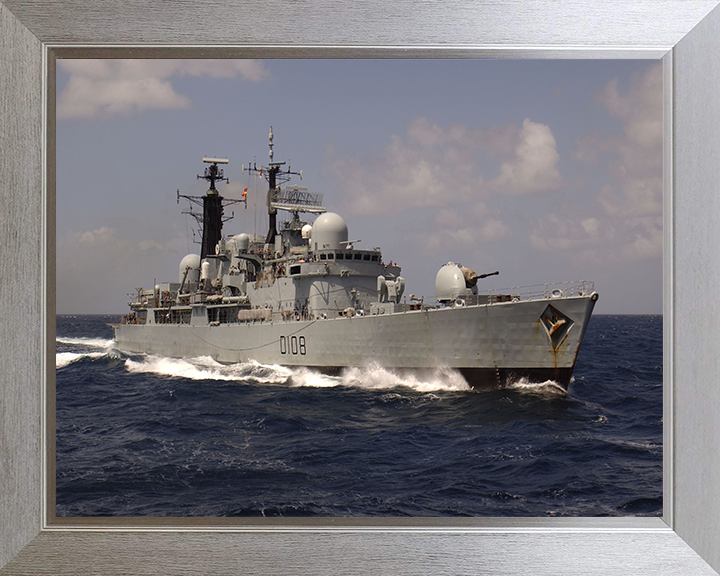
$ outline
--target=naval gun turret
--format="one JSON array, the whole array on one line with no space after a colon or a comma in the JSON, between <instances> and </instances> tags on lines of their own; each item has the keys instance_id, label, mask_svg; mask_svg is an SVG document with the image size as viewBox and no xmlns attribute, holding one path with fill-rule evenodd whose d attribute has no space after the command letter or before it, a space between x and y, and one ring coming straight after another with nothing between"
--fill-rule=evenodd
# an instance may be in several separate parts
<instances>
[{"instance_id":1,"label":"naval gun turret","mask_svg":"<svg viewBox=\"0 0 720 576\"><path fill-rule=\"evenodd\" d=\"M477 280L485 278L490 276L499 275L499 271L479 275L474 271L454 262L449 262L441 267L436 276L435 285L436 300L441 303L446 304L454 302L458 299L463 301L470 294L477 294Z\"/></svg>"}]
</instances>

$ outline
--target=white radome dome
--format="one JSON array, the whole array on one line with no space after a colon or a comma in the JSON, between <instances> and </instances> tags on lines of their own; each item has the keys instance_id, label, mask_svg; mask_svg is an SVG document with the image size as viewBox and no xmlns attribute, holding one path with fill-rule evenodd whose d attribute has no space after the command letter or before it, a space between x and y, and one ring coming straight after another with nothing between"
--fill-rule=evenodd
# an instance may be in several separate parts
<instances>
[{"instance_id":1,"label":"white radome dome","mask_svg":"<svg viewBox=\"0 0 720 576\"><path fill-rule=\"evenodd\" d=\"M342 243L348 241L348 228L346 223L340 215L328 212L321 215L316 219L312 227L311 236L311 245L313 250L322 250L326 249L335 250L343 249Z\"/></svg>"},{"instance_id":2,"label":"white radome dome","mask_svg":"<svg viewBox=\"0 0 720 576\"><path fill-rule=\"evenodd\" d=\"M449 262L441 267L436 276L435 285L435 289L436 301L445 302L453 300L466 293L466 282L462 271L460 265L453 262Z\"/></svg>"},{"instance_id":3,"label":"white radome dome","mask_svg":"<svg viewBox=\"0 0 720 576\"><path fill-rule=\"evenodd\" d=\"M187 254L181 261L179 267L179 278L178 282L182 283L185 276L185 272L188 266L190 267L185 283L195 283L199 281L200 260L200 256L197 254Z\"/></svg>"},{"instance_id":4,"label":"white radome dome","mask_svg":"<svg viewBox=\"0 0 720 576\"><path fill-rule=\"evenodd\" d=\"M250 239L249 235L245 233L241 233L233 237L238 250L243 251L247 250L249 246Z\"/></svg>"}]
</instances>

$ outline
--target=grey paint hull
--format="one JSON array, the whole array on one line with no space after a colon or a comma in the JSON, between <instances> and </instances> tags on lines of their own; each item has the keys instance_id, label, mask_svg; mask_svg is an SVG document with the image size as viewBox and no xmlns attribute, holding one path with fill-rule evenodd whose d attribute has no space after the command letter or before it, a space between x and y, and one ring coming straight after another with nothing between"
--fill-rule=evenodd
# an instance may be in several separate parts
<instances>
[{"instance_id":1,"label":"grey paint hull","mask_svg":"<svg viewBox=\"0 0 720 576\"><path fill-rule=\"evenodd\" d=\"M473 387L501 387L520 378L536 381L553 380L567 389L582 339L597 295L488 304L464 307L410 311L384 315L297 321L284 321L206 325L179 324L141 325L127 324L113 325L116 347L122 351L181 357L209 356L222 363L238 363L253 360L263 364L276 364L293 367L307 367L334 374L346 367L362 367L374 363L390 370L420 372L444 367L458 370ZM568 320L561 340L554 340L541 318L550 306Z\"/></svg>"}]
</instances>

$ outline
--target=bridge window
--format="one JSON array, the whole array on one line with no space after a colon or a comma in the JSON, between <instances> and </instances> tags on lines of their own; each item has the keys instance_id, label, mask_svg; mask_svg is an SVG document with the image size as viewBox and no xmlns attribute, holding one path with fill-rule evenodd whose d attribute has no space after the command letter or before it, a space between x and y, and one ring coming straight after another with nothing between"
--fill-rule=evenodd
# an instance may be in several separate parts
<instances>
[{"instance_id":1,"label":"bridge window","mask_svg":"<svg viewBox=\"0 0 720 576\"><path fill-rule=\"evenodd\" d=\"M355 253L354 255L354 259L357 260L362 260L362 254L358 253Z\"/></svg>"},{"instance_id":2,"label":"bridge window","mask_svg":"<svg viewBox=\"0 0 720 576\"><path fill-rule=\"evenodd\" d=\"M290 275L293 275L300 274L301 268L301 266L297 265L295 266L291 266L290 269Z\"/></svg>"},{"instance_id":3,"label":"bridge window","mask_svg":"<svg viewBox=\"0 0 720 576\"><path fill-rule=\"evenodd\" d=\"M369 254L365 254L363 258L363 260L368 261L370 260L370 256Z\"/></svg>"},{"instance_id":4,"label":"bridge window","mask_svg":"<svg viewBox=\"0 0 720 576\"><path fill-rule=\"evenodd\" d=\"M189 310L163 309L165 310L155 310L155 322L158 324L190 324L190 319L191 311Z\"/></svg>"},{"instance_id":5,"label":"bridge window","mask_svg":"<svg viewBox=\"0 0 720 576\"><path fill-rule=\"evenodd\" d=\"M229 323L234 323L238 322L238 307L222 307L220 308L207 308L209 322L218 322L222 324Z\"/></svg>"}]
</instances>

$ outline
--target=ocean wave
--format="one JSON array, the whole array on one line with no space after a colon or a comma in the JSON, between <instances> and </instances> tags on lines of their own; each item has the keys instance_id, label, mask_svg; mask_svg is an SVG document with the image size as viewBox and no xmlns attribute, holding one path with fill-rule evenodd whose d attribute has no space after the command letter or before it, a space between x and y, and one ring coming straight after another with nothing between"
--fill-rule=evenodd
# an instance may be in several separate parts
<instances>
[{"instance_id":1,"label":"ocean wave","mask_svg":"<svg viewBox=\"0 0 720 576\"><path fill-rule=\"evenodd\" d=\"M661 451L663 447L662 442L656 442L636 440L637 441L629 440L610 439L603 442L626 450L645 451L653 452L654 451Z\"/></svg>"},{"instance_id":2,"label":"ocean wave","mask_svg":"<svg viewBox=\"0 0 720 576\"><path fill-rule=\"evenodd\" d=\"M139 360L127 359L125 365L128 372L136 374L149 373L165 376L185 378L195 380L248 381L263 383L285 383L292 373L289 369L276 365L265 365L252 361L247 363L229 364L222 364L207 356L185 359L181 359L152 355L147 355Z\"/></svg>"},{"instance_id":3,"label":"ocean wave","mask_svg":"<svg viewBox=\"0 0 720 576\"><path fill-rule=\"evenodd\" d=\"M70 363L57 374L57 516L373 516L656 516L662 513L662 371L650 369L662 364L662 339L647 353L644 346L649 334L661 333L662 318L622 339L613 327L633 323L632 317L600 316L591 319L577 366L577 377L566 398L556 384L539 378L514 383L509 390L470 391L458 375L410 375L377 367L350 369L344 375L328 376L313 370L252 363L222 365L209 358L161 361L143 353L121 353L106 350L112 332L97 318L79 319L64 331L62 317L58 322L58 341L58 361ZM227 381L197 381L158 373L179 373L184 367L205 378L221 378ZM641 368L618 378L613 366L635 362ZM460 391L445 391L456 376ZM439 391L419 392L426 385L438 384ZM135 363L137 375L127 371L128 360ZM638 397L637 403L623 403L628 396ZM598 333L607 333L607 340L598 340Z\"/></svg>"},{"instance_id":4,"label":"ocean wave","mask_svg":"<svg viewBox=\"0 0 720 576\"><path fill-rule=\"evenodd\" d=\"M548 380L544 382L530 382L524 378L508 385L506 389L521 393L522 394L528 394L546 397L552 397L565 396L567 393L565 389L553 380Z\"/></svg>"},{"instance_id":5,"label":"ocean wave","mask_svg":"<svg viewBox=\"0 0 720 576\"><path fill-rule=\"evenodd\" d=\"M107 355L108 354L102 352L88 353L80 353L65 352L61 353L56 353L56 369L60 369L74 363L88 359L97 359Z\"/></svg>"},{"instance_id":6,"label":"ocean wave","mask_svg":"<svg viewBox=\"0 0 720 576\"><path fill-rule=\"evenodd\" d=\"M398 373L375 364L364 367L355 367L347 368L341 376L334 377L325 375L309 369L300 368L294 371L291 378L293 385L299 387L331 387L340 386L371 390L387 390L402 386L424 393L443 391L469 391L470 387L459 372L445 368L430 370L423 374L405 373Z\"/></svg>"},{"instance_id":7,"label":"ocean wave","mask_svg":"<svg viewBox=\"0 0 720 576\"><path fill-rule=\"evenodd\" d=\"M79 346L87 348L93 348L105 350L101 352L56 352L56 370L75 363L89 360L94 361L104 357L111 358L115 358L119 357L120 353L113 349L114 340L110 339L86 337L56 337L56 344L60 344L72 346Z\"/></svg>"},{"instance_id":8,"label":"ocean wave","mask_svg":"<svg viewBox=\"0 0 720 576\"><path fill-rule=\"evenodd\" d=\"M152 355L125 359L125 367L129 373L138 374L145 373L196 380L211 380L279 384L287 383L293 387L328 388L340 386L373 390L385 390L403 386L424 393L440 391L469 391L470 387L458 372L448 369L436 369L422 375L409 374L397 374L378 365L372 365L361 368L349 368L340 376L331 376L309 368L262 364L255 361L233 364L222 364L207 356L183 359Z\"/></svg>"},{"instance_id":9,"label":"ocean wave","mask_svg":"<svg viewBox=\"0 0 720 576\"><path fill-rule=\"evenodd\" d=\"M78 337L74 338L66 337L56 337L56 343L72 345L78 345L106 349L112 347L114 343L113 339L94 338Z\"/></svg>"},{"instance_id":10,"label":"ocean wave","mask_svg":"<svg viewBox=\"0 0 720 576\"><path fill-rule=\"evenodd\" d=\"M329 388L343 385L342 377L324 374L308 368L296 368L291 371L291 375L288 382L294 387Z\"/></svg>"}]
</instances>

